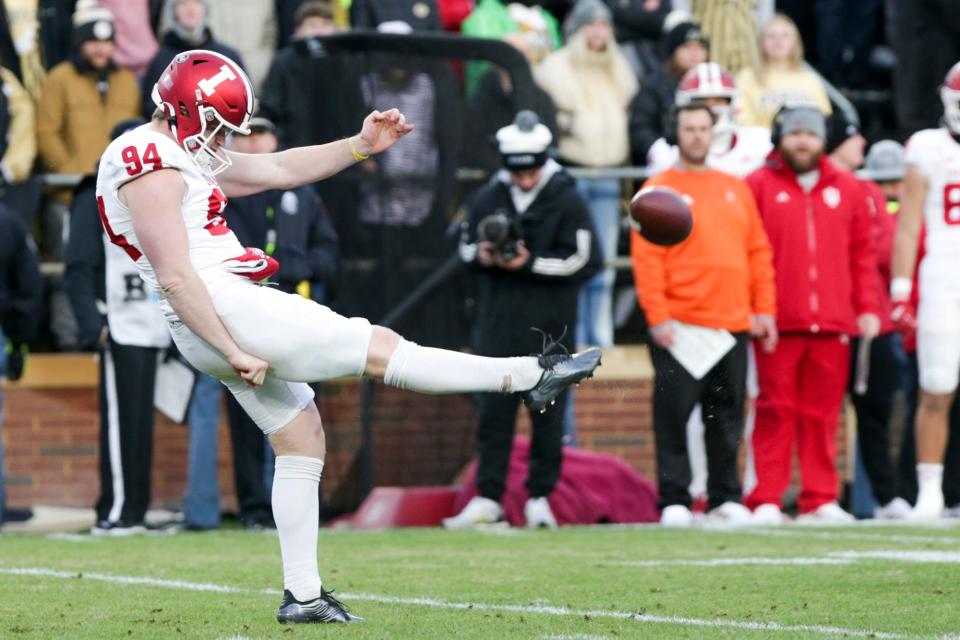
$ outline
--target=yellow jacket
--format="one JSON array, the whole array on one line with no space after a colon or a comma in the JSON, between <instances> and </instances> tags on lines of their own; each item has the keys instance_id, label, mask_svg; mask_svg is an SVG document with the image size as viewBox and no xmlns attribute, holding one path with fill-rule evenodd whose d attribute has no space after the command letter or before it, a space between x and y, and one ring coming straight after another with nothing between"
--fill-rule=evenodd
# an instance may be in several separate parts
<instances>
[{"instance_id":1,"label":"yellow jacket","mask_svg":"<svg viewBox=\"0 0 960 640\"><path fill-rule=\"evenodd\" d=\"M789 70L768 70L762 84L752 68L743 69L737 76L736 85L740 92L740 110L737 123L744 126L757 126L770 128L777 111L786 104L811 104L828 115L833 111L825 88L819 76L812 71L803 67Z\"/></svg>"},{"instance_id":2,"label":"yellow jacket","mask_svg":"<svg viewBox=\"0 0 960 640\"><path fill-rule=\"evenodd\" d=\"M34 130L35 122L35 108L32 100L13 72L0 66L0 85L7 98L10 121L7 133L7 147L0 162L0 172L7 183L15 184L23 181L29 176L37 153Z\"/></svg>"},{"instance_id":3,"label":"yellow jacket","mask_svg":"<svg viewBox=\"0 0 960 640\"><path fill-rule=\"evenodd\" d=\"M108 88L104 97L98 92L96 74L90 71L81 73L72 60L67 60L52 68L44 80L38 105L36 129L38 148L45 167L49 172L92 174L96 163L109 142L111 129L122 120L141 116L141 92L135 76L127 69L113 68L107 74Z\"/></svg>"}]
</instances>

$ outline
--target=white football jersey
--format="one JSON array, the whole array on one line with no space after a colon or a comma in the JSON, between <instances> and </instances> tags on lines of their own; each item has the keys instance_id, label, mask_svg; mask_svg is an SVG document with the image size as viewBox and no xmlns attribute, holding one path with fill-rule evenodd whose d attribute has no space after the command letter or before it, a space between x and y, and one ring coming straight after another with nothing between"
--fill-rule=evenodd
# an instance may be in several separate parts
<instances>
[{"instance_id":1,"label":"white football jersey","mask_svg":"<svg viewBox=\"0 0 960 640\"><path fill-rule=\"evenodd\" d=\"M135 234L130 209L118 199L118 191L126 183L153 170L172 168L180 171L186 186L181 209L188 237L191 264L208 286L212 279L223 274L222 269L215 269L225 260L243 255L245 250L222 217L227 201L216 180L197 165L180 145L172 139L143 125L120 136L107 147L100 160L96 191L101 221L111 242L123 248L137 266L144 281L155 290L159 288L155 272L143 254L142 248Z\"/></svg>"},{"instance_id":2,"label":"white football jersey","mask_svg":"<svg viewBox=\"0 0 960 640\"><path fill-rule=\"evenodd\" d=\"M726 152L718 153L712 148L708 155L707 166L738 177L743 178L762 166L767 156L773 148L769 130L761 127L744 126L736 128L734 143ZM679 158L677 146L668 144L662 137L654 143L648 152L646 168L649 176L657 175L677 164Z\"/></svg>"},{"instance_id":3,"label":"white football jersey","mask_svg":"<svg viewBox=\"0 0 960 640\"><path fill-rule=\"evenodd\" d=\"M922 130L912 135L906 144L905 157L906 163L915 166L929 182L924 204L923 216L925 228L925 260L943 258L953 262L960 260L960 145L945 128Z\"/></svg>"}]
</instances>

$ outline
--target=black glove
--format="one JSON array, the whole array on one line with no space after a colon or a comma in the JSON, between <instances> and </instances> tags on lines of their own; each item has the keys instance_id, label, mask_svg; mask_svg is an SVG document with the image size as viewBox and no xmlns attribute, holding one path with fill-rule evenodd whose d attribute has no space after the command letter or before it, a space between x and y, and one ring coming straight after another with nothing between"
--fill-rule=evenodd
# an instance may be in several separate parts
<instances>
[{"instance_id":1,"label":"black glove","mask_svg":"<svg viewBox=\"0 0 960 640\"><path fill-rule=\"evenodd\" d=\"M6 366L6 377L11 381L18 381L24 373L26 357L28 352L26 345L12 345L8 343Z\"/></svg>"}]
</instances>

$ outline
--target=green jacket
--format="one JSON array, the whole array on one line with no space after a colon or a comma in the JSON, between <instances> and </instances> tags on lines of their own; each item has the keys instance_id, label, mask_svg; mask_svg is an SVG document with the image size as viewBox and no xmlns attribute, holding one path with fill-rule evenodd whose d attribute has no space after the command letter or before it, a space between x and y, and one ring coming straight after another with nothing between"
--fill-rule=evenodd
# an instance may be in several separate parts
<instances>
[{"instance_id":1,"label":"green jacket","mask_svg":"<svg viewBox=\"0 0 960 640\"><path fill-rule=\"evenodd\" d=\"M461 31L463 35L471 37L495 39L500 39L510 33L520 30L520 25L511 17L506 5L500 0L480 0L473 11L464 21L461 26ZM466 92L468 96L472 95L481 78L492 65L487 62L469 62L466 66L465 78ZM559 23L554 16L541 8L540 11L546 23L550 38L554 49L562 45Z\"/></svg>"}]
</instances>

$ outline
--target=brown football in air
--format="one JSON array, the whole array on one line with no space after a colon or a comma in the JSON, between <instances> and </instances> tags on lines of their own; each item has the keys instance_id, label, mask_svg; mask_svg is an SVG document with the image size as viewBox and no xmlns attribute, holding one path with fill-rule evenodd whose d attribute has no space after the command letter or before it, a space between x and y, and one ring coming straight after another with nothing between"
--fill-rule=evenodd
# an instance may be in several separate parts
<instances>
[{"instance_id":1,"label":"brown football in air","mask_svg":"<svg viewBox=\"0 0 960 640\"><path fill-rule=\"evenodd\" d=\"M629 211L633 227L638 230L641 236L652 243L663 246L670 246L680 243L688 237L692 229L692 214L686 202L677 192L670 188L650 186L639 190L630 202Z\"/></svg>"}]
</instances>

